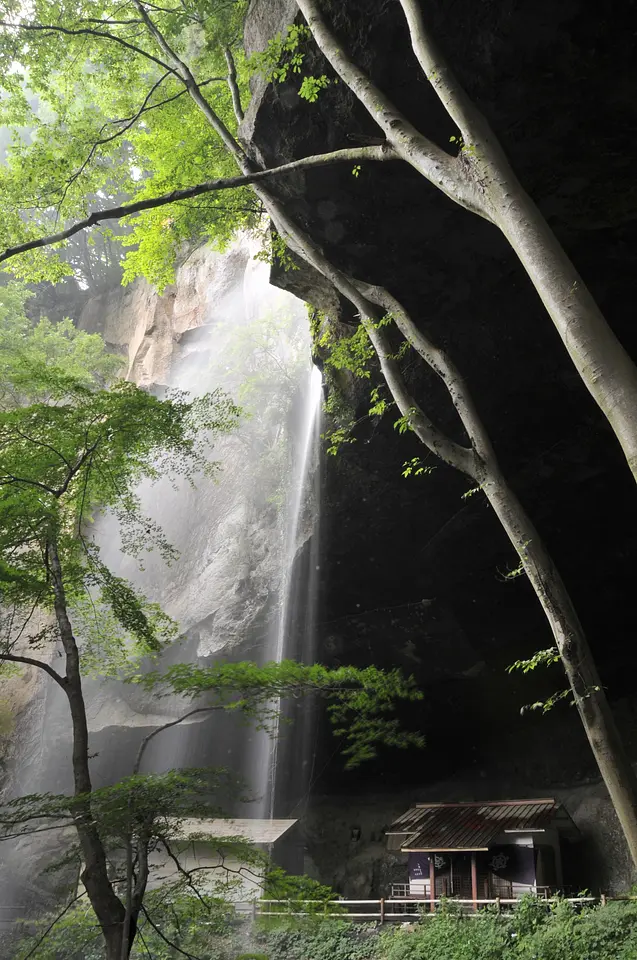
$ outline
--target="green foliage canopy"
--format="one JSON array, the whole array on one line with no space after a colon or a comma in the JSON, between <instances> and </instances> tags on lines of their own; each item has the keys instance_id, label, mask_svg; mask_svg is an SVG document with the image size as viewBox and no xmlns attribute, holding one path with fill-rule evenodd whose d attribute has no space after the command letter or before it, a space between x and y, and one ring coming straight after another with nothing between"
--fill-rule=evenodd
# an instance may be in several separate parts
<instances>
[{"instance_id":1,"label":"green foliage canopy","mask_svg":"<svg viewBox=\"0 0 637 960\"><path fill-rule=\"evenodd\" d=\"M402 749L412 746L421 747L425 741L420 734L401 730L399 721L394 715L398 701L420 701L424 695L416 687L413 677L405 678L399 670L384 671L372 666L361 669L349 666L329 668L319 664L305 665L289 659L260 666L253 662L217 663L204 667L193 664L175 664L163 672L154 671L139 678L141 683L154 688L163 686L173 693L188 697L212 697L217 708L240 712L267 728L276 723L280 711L273 699L298 697L314 693L327 702L327 708L334 734L342 739L344 744L343 755L347 758L346 767L350 769L375 756L378 745Z\"/></svg>"},{"instance_id":2,"label":"green foliage canopy","mask_svg":"<svg viewBox=\"0 0 637 960\"><path fill-rule=\"evenodd\" d=\"M120 521L123 548L133 554L157 546L168 560L175 554L159 528L141 513L135 487L143 477L153 481L166 474L191 482L199 471L210 473L217 467L210 455L213 436L233 429L241 412L220 390L193 400L177 391L160 400L129 382L117 380L107 389L104 383L120 365L118 359L107 355L101 338L76 331L70 321L55 325L44 320L33 326L20 311L22 292L0 287L0 306L3 322L0 332L0 368L4 383L0 413L0 595L5 608L50 608L55 600L46 551L54 542L59 557L69 602L77 604L80 614L88 599L97 623L102 619L97 612L108 610L111 621L146 650L156 650L162 639L172 639L173 629L170 620L101 562L96 545L87 532L98 511L112 510ZM13 640L5 631L0 652L9 653Z\"/></svg>"},{"instance_id":3,"label":"green foliage canopy","mask_svg":"<svg viewBox=\"0 0 637 960\"><path fill-rule=\"evenodd\" d=\"M89 334L76 328L71 320L66 319L56 325L44 317L36 323L27 316L25 307L31 293L24 285L14 281L0 288L0 408L9 409L30 401L48 401L52 384L57 384L57 391L65 380L71 386L78 385L85 388L104 386L121 373L123 364L122 358L106 352L104 342L98 334Z\"/></svg>"},{"instance_id":4,"label":"green foliage canopy","mask_svg":"<svg viewBox=\"0 0 637 960\"><path fill-rule=\"evenodd\" d=\"M4 212L0 228L0 249L58 230L68 220L81 218L114 198L147 199L209 179L236 174L236 167L145 27L134 4L109 0L35 0L27 6L18 0L0 0L0 123L17 129L0 172L0 204ZM239 91L247 101L247 72L240 41L247 0L188 0L178 5L149 5L149 10L170 47L184 57L215 112L233 134L237 126L227 81L226 49L235 57ZM198 238L225 244L239 227L253 224L261 209L247 187L147 211L135 217L133 231L124 241L131 249L124 263L125 282L140 273L161 287L171 279L175 257L184 244ZM13 260L11 270L30 279L56 279L72 270L70 265L38 249ZM18 128L27 126L31 132L28 138L20 137Z\"/></svg>"}]
</instances>

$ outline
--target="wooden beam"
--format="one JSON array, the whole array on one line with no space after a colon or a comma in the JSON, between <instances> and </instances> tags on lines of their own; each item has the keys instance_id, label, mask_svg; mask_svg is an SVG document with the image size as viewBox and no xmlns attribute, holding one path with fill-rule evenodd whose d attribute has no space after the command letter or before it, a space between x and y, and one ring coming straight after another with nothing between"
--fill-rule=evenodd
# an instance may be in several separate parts
<instances>
[{"instance_id":1,"label":"wooden beam","mask_svg":"<svg viewBox=\"0 0 637 960\"><path fill-rule=\"evenodd\" d=\"M465 807L486 807L509 806L518 806L533 805L551 803L556 803L555 798L535 798L524 800L490 801L477 801L469 802L465 801L455 802L446 802L416 803L414 808L421 809L446 807L444 808Z\"/></svg>"},{"instance_id":2,"label":"wooden beam","mask_svg":"<svg viewBox=\"0 0 637 960\"><path fill-rule=\"evenodd\" d=\"M434 852L439 853L450 853L454 852L463 853L468 853L473 851L488 852L489 848L485 846L477 847L450 847L438 848L422 847L416 848L404 846L400 848L400 852L405 853L413 853L411 852L424 853Z\"/></svg>"},{"instance_id":3,"label":"wooden beam","mask_svg":"<svg viewBox=\"0 0 637 960\"><path fill-rule=\"evenodd\" d=\"M477 856L475 850L471 854L471 883L473 907L474 912L477 911L478 890L477 869Z\"/></svg>"},{"instance_id":4,"label":"wooden beam","mask_svg":"<svg viewBox=\"0 0 637 960\"><path fill-rule=\"evenodd\" d=\"M430 854L429 882L430 880L430 910L433 914L435 911L435 901L436 897L435 886L435 867L434 856Z\"/></svg>"}]
</instances>

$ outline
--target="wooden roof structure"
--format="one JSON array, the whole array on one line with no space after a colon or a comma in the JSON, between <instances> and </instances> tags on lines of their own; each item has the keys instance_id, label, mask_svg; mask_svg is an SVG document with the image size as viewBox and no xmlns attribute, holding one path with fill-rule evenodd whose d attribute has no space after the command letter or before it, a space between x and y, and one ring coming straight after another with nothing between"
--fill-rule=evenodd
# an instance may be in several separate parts
<instances>
[{"instance_id":1,"label":"wooden roof structure","mask_svg":"<svg viewBox=\"0 0 637 960\"><path fill-rule=\"evenodd\" d=\"M299 821L295 819L276 820L256 819L220 819L190 818L179 822L179 833L188 837L199 837L204 840L209 839L241 839L257 844L272 844L277 841Z\"/></svg>"},{"instance_id":2,"label":"wooden roof structure","mask_svg":"<svg viewBox=\"0 0 637 960\"><path fill-rule=\"evenodd\" d=\"M416 804L394 822L386 832L389 849L404 852L459 852L486 851L496 838L504 834L543 832L552 826L569 825L571 831L576 830L568 814L559 802L551 798L507 801Z\"/></svg>"}]
</instances>

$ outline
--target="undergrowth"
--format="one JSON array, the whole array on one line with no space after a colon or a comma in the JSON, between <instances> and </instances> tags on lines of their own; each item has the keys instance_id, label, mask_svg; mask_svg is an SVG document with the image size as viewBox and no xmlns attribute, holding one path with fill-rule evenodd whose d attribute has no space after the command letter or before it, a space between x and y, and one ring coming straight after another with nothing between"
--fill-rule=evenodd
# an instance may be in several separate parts
<instances>
[{"instance_id":1,"label":"undergrowth","mask_svg":"<svg viewBox=\"0 0 637 960\"><path fill-rule=\"evenodd\" d=\"M271 960L637 960L637 902L618 902L580 909L563 900L549 906L541 900L526 897L513 914L503 915L484 910L477 916L460 915L450 908L432 917L424 916L418 924L386 927L380 932L374 926L364 926L341 920L314 921L292 927L262 931L258 937L260 950Z\"/></svg>"}]
</instances>

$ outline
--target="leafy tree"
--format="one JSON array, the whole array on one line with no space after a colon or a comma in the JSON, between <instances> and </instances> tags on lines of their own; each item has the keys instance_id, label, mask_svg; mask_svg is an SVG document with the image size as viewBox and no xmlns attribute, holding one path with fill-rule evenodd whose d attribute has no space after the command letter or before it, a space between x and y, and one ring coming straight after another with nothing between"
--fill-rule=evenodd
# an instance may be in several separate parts
<instances>
[{"instance_id":1,"label":"leafy tree","mask_svg":"<svg viewBox=\"0 0 637 960\"><path fill-rule=\"evenodd\" d=\"M141 271L159 283L168 279L177 250L187 237L212 237L221 245L237 226L250 225L263 210L271 216L281 242L312 266L354 305L379 361L389 392L401 415L401 428L412 430L430 452L466 474L487 497L510 540L545 612L594 755L637 864L637 781L627 759L579 620L563 583L535 528L504 478L467 386L451 360L423 334L392 293L361 283L337 268L299 227L267 182L293 170L334 162L402 158L456 202L498 226L515 249L565 341L578 370L616 432L633 472L637 461L637 373L544 221L520 186L488 126L458 84L427 32L416 0L400 0L417 59L459 129L462 149L454 156L436 146L411 125L350 59L332 34L315 0L297 0L312 34L334 69L372 114L387 140L383 145L328 153L263 171L247 155L235 135L245 93L246 74L239 44L242 4L190 2L168 9L136 0L123 4L35 0L27 14L17 0L4 3L6 31L0 42L8 95L2 105L7 121L24 126L28 112L15 64L28 71L28 86L48 102L55 121L42 125L31 146L16 144L2 182L8 212L4 223L5 261L20 254L21 270L36 275L60 269L41 250L103 220L139 213L133 236L139 247L128 257L128 275ZM440 376L460 417L468 445L458 444L436 428L407 388L388 326ZM83 197L114 177L116 189L134 197L130 204L93 213L56 234L43 237L23 208L50 208L52 202L70 218L87 213ZM76 108L72 92L79 81L90 85L92 112ZM324 85L322 81L304 86L310 101ZM292 73L299 62L294 42L289 50ZM105 123L121 133L108 140L102 133ZM211 180L195 179L202 162ZM241 176L229 176L234 162Z\"/></svg>"},{"instance_id":2,"label":"leafy tree","mask_svg":"<svg viewBox=\"0 0 637 960\"><path fill-rule=\"evenodd\" d=\"M127 242L139 245L127 258L126 277L141 271L162 284L169 279L175 248L194 237L214 236L222 244L237 226L253 223L261 207L245 188L219 198L214 191L238 182L201 181L201 171L229 178L233 156L246 176L255 172L233 137L247 87L239 41L246 0L195 0L165 9L139 0L64 4L56 0L37 0L26 9L16 0L5 0L0 6L5 30L0 51L6 93L0 118L15 127L34 127L28 144L18 137L8 151L3 186L3 259L63 238L64 231L44 239L38 225L42 211L56 210L56 218L75 218L86 212L86 198L105 190L137 198L128 211L120 207L83 225L144 210ZM514 249L547 309L580 376L617 435L633 474L637 477L637 371L536 206L522 188L491 128L457 81L426 26L418 0L400 0L415 58L458 130L449 154L420 132L351 59L328 25L318 0L296 0L314 39L340 79L347 84L375 120L387 141L383 147L333 153L309 160L305 165L343 160L354 161L356 174L363 159L401 158L453 201L497 226ZM304 32L298 26L274 48L288 55L282 66L271 56L270 75L278 81L301 69L303 55L297 50ZM332 78L304 76L299 93L312 103ZM21 259L20 270L64 273L64 268L30 255ZM47 106L44 119L33 113L24 82ZM195 204L181 201L203 197Z\"/></svg>"},{"instance_id":3,"label":"leafy tree","mask_svg":"<svg viewBox=\"0 0 637 960\"><path fill-rule=\"evenodd\" d=\"M394 672L303 665L287 662L259 667L251 663L219 664L205 668L182 664L144 674L138 669L140 656L157 656L175 636L176 624L105 565L87 527L100 511L110 510L119 520L124 550L134 555L155 547L169 562L176 555L160 529L141 513L135 490L138 481L168 476L189 482L218 468L210 458L212 438L233 428L241 411L220 390L194 400L176 391L161 401L130 383L115 380L107 389L100 381L110 364L97 338L78 334L65 323L54 327L44 322L16 340L11 324L0 355L18 402L0 409L0 600L5 613L0 634L0 661L5 668L28 664L45 672L66 695L72 724L73 794L17 797L0 811L0 824L4 838L26 835L34 830L68 826L77 834L77 844L68 846L67 857L82 863L81 880L101 931L108 960L128 957L142 912L149 919L145 899L150 873L149 854L161 844L169 853L179 838L179 821L186 816L220 816L218 796L229 775L221 771L184 770L158 775L140 773L148 741L191 716L216 710L240 712L262 726L274 719L273 698L315 692L324 697L351 766L372 755L378 743L399 747L422 742L418 735L401 734L392 715L395 700L419 698L413 683ZM95 789L90 774L90 742L82 680L87 669L162 688L202 702L144 738L129 777L113 786ZM51 644L59 645L62 661L53 665L47 652ZM219 849L232 852L238 841L221 838ZM77 371L87 359L95 365L82 375ZM254 857L242 843L242 857Z\"/></svg>"},{"instance_id":4,"label":"leafy tree","mask_svg":"<svg viewBox=\"0 0 637 960\"><path fill-rule=\"evenodd\" d=\"M12 282L0 288L0 406L6 410L31 400L45 400L49 397L47 368L52 365L66 373L73 381L87 387L102 385L121 372L122 362L119 357L106 353L102 339L97 335L77 330L72 321L67 319L55 325L44 317L36 324L28 318L24 306L32 294L23 284Z\"/></svg>"},{"instance_id":5,"label":"leafy tree","mask_svg":"<svg viewBox=\"0 0 637 960\"><path fill-rule=\"evenodd\" d=\"M233 960L236 954L239 929L228 901L221 890L215 893L202 889L194 891L182 877L178 882L165 883L160 889L148 891L144 901L145 912L140 918L137 937L130 954L132 960L151 957L155 960L168 960L181 955L197 959ZM103 960L105 955L101 932L90 904L84 896L70 906L63 915L55 915L39 920L33 933L23 938L17 946L15 960L27 960L31 952L41 960Z\"/></svg>"},{"instance_id":6,"label":"leafy tree","mask_svg":"<svg viewBox=\"0 0 637 960\"><path fill-rule=\"evenodd\" d=\"M245 952L246 932L231 922L221 900L205 895L201 902L177 889L152 907L163 920L173 943L196 960L340 960L462 960L610 960L632 960L636 953L636 904L623 902L576 907L562 899L550 904L526 896L511 914L483 910L476 916L459 913L451 900L443 910L415 925L380 928L335 917L308 916L304 919L284 917L263 918L252 937L253 947ZM91 912L80 903L74 912L64 917L36 954L46 960L101 960L103 954L93 947L97 937ZM143 939L134 950L133 957L171 958L180 954L165 943L147 922L143 923ZM26 948L15 960L26 960ZM161 900L154 892L148 902Z\"/></svg>"}]
</instances>

